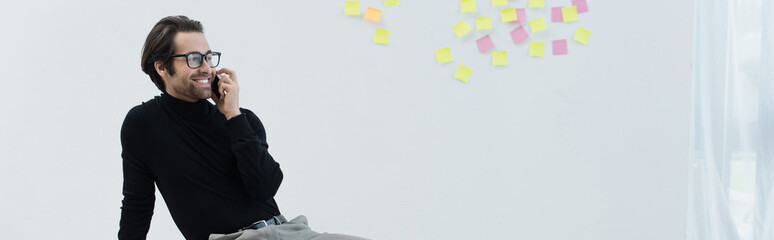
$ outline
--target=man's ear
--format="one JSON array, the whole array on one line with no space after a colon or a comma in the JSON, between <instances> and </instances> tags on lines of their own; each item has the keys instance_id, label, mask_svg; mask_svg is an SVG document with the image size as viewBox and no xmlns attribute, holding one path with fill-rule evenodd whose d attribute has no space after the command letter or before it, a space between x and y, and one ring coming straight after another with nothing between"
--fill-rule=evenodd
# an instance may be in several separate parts
<instances>
[{"instance_id":1,"label":"man's ear","mask_svg":"<svg viewBox=\"0 0 774 240\"><path fill-rule=\"evenodd\" d=\"M162 61L158 61L154 62L154 67L159 76L162 76L163 79L168 77L168 73L166 70Z\"/></svg>"}]
</instances>

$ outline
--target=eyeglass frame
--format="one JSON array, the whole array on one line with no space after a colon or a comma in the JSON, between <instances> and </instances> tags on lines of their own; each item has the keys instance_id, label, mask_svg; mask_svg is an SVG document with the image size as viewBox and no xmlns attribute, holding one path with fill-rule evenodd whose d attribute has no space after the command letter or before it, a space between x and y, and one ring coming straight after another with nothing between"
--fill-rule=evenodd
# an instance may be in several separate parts
<instances>
[{"instance_id":1,"label":"eyeglass frame","mask_svg":"<svg viewBox=\"0 0 774 240\"><path fill-rule=\"evenodd\" d=\"M187 66L192 69L197 69L203 66L203 63L207 60L205 60L207 55L211 54L219 56L218 57L218 62L213 65L210 65L211 68L214 68L218 66L220 61L220 57L223 55L219 52L214 52L210 50L205 53L197 52L199 51L194 51L183 54L177 54L169 56L171 57L185 57ZM188 60L188 56L193 54L197 54L201 56L201 60L199 62L199 66L195 67L191 67L190 63Z\"/></svg>"}]
</instances>

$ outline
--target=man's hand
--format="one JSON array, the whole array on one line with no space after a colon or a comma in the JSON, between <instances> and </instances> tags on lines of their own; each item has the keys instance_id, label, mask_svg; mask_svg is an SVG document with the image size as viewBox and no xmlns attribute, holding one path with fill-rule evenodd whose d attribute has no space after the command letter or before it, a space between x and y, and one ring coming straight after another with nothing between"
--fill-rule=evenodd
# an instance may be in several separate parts
<instances>
[{"instance_id":1,"label":"man's hand","mask_svg":"<svg viewBox=\"0 0 774 240\"><path fill-rule=\"evenodd\" d=\"M235 72L226 68L224 68L216 71L216 74L220 75L220 80L218 83L218 91L221 95L220 99L216 98L215 94L212 94L211 99L215 102L218 109L226 118L228 120L241 114L239 107L239 88Z\"/></svg>"}]
</instances>

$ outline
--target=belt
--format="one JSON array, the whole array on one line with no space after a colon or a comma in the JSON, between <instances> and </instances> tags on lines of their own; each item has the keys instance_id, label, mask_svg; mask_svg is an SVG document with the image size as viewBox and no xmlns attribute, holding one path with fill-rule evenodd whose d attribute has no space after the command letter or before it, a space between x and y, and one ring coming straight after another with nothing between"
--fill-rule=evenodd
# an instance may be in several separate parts
<instances>
[{"instance_id":1,"label":"belt","mask_svg":"<svg viewBox=\"0 0 774 240\"><path fill-rule=\"evenodd\" d=\"M279 225L287 222L287 221L283 215L279 215L271 218L267 220L262 220L255 222L250 225L242 228L238 231L242 231L250 229L258 229L271 225Z\"/></svg>"}]
</instances>

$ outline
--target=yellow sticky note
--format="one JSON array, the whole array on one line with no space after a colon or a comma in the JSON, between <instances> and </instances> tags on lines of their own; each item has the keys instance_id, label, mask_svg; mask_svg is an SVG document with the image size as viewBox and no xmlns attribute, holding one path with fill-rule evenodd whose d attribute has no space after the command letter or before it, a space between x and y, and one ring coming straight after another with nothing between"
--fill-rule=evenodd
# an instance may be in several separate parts
<instances>
[{"instance_id":1,"label":"yellow sticky note","mask_svg":"<svg viewBox=\"0 0 774 240\"><path fill-rule=\"evenodd\" d=\"M374 43L380 44L384 44L384 45L388 44L389 38L389 30L376 28L373 40Z\"/></svg>"},{"instance_id":2,"label":"yellow sticky note","mask_svg":"<svg viewBox=\"0 0 774 240\"><path fill-rule=\"evenodd\" d=\"M536 32L546 29L547 27L543 18L540 18L529 21L529 22L531 30L533 33Z\"/></svg>"},{"instance_id":3,"label":"yellow sticky note","mask_svg":"<svg viewBox=\"0 0 774 240\"><path fill-rule=\"evenodd\" d=\"M492 0L492 6L494 6L494 7L506 5L508 2L508 0Z\"/></svg>"},{"instance_id":4,"label":"yellow sticky note","mask_svg":"<svg viewBox=\"0 0 774 240\"><path fill-rule=\"evenodd\" d=\"M450 48L448 47L444 47L446 48L443 48L435 50L435 52L438 64L441 64L452 61L452 57L450 52Z\"/></svg>"},{"instance_id":5,"label":"yellow sticky note","mask_svg":"<svg viewBox=\"0 0 774 240\"><path fill-rule=\"evenodd\" d=\"M543 57L544 55L544 47L545 43L541 42L539 42L531 41L530 44L529 55L532 56L539 57Z\"/></svg>"},{"instance_id":6,"label":"yellow sticky note","mask_svg":"<svg viewBox=\"0 0 774 240\"><path fill-rule=\"evenodd\" d=\"M563 7L562 10L562 14L563 22L570 22L577 21L578 17L577 7L575 6L571 6L573 7Z\"/></svg>"},{"instance_id":7,"label":"yellow sticky note","mask_svg":"<svg viewBox=\"0 0 774 240\"><path fill-rule=\"evenodd\" d=\"M345 15L359 16L360 14L360 12L359 1L345 1Z\"/></svg>"},{"instance_id":8,"label":"yellow sticky note","mask_svg":"<svg viewBox=\"0 0 774 240\"><path fill-rule=\"evenodd\" d=\"M529 7L534 8L539 8L544 7L544 0L529 0Z\"/></svg>"},{"instance_id":9,"label":"yellow sticky note","mask_svg":"<svg viewBox=\"0 0 774 240\"><path fill-rule=\"evenodd\" d=\"M461 11L464 12L472 12L476 11L476 1L474 0L460 0L461 2Z\"/></svg>"},{"instance_id":10,"label":"yellow sticky note","mask_svg":"<svg viewBox=\"0 0 774 240\"><path fill-rule=\"evenodd\" d=\"M490 17L477 17L476 20L476 26L477 30L483 30L490 29L492 28L491 19Z\"/></svg>"},{"instance_id":11,"label":"yellow sticky note","mask_svg":"<svg viewBox=\"0 0 774 240\"><path fill-rule=\"evenodd\" d=\"M588 30L578 27L574 36L573 40L582 44L586 45L588 42L590 35L591 32Z\"/></svg>"},{"instance_id":12,"label":"yellow sticky note","mask_svg":"<svg viewBox=\"0 0 774 240\"><path fill-rule=\"evenodd\" d=\"M398 6L399 4L399 0L384 0L385 7L386 6Z\"/></svg>"},{"instance_id":13,"label":"yellow sticky note","mask_svg":"<svg viewBox=\"0 0 774 240\"><path fill-rule=\"evenodd\" d=\"M506 66L507 64L507 52L505 51L493 51L492 54L492 64L495 66Z\"/></svg>"},{"instance_id":14,"label":"yellow sticky note","mask_svg":"<svg viewBox=\"0 0 774 240\"><path fill-rule=\"evenodd\" d=\"M472 69L469 68L461 64L460 64L457 69L455 73L454 77L464 82L468 82L470 76L472 72Z\"/></svg>"},{"instance_id":15,"label":"yellow sticky note","mask_svg":"<svg viewBox=\"0 0 774 240\"><path fill-rule=\"evenodd\" d=\"M501 16L502 22L508 22L517 21L518 19L518 17L515 8L509 8L505 9L502 9L501 12Z\"/></svg>"},{"instance_id":16,"label":"yellow sticky note","mask_svg":"<svg viewBox=\"0 0 774 240\"><path fill-rule=\"evenodd\" d=\"M470 26L463 20L455 25L454 25L453 29L458 38L460 38L466 34L471 30Z\"/></svg>"},{"instance_id":17,"label":"yellow sticky note","mask_svg":"<svg viewBox=\"0 0 774 240\"><path fill-rule=\"evenodd\" d=\"M364 16L364 18L371 21L378 22L380 19L382 11L381 10L369 7L368 7L366 12Z\"/></svg>"}]
</instances>

